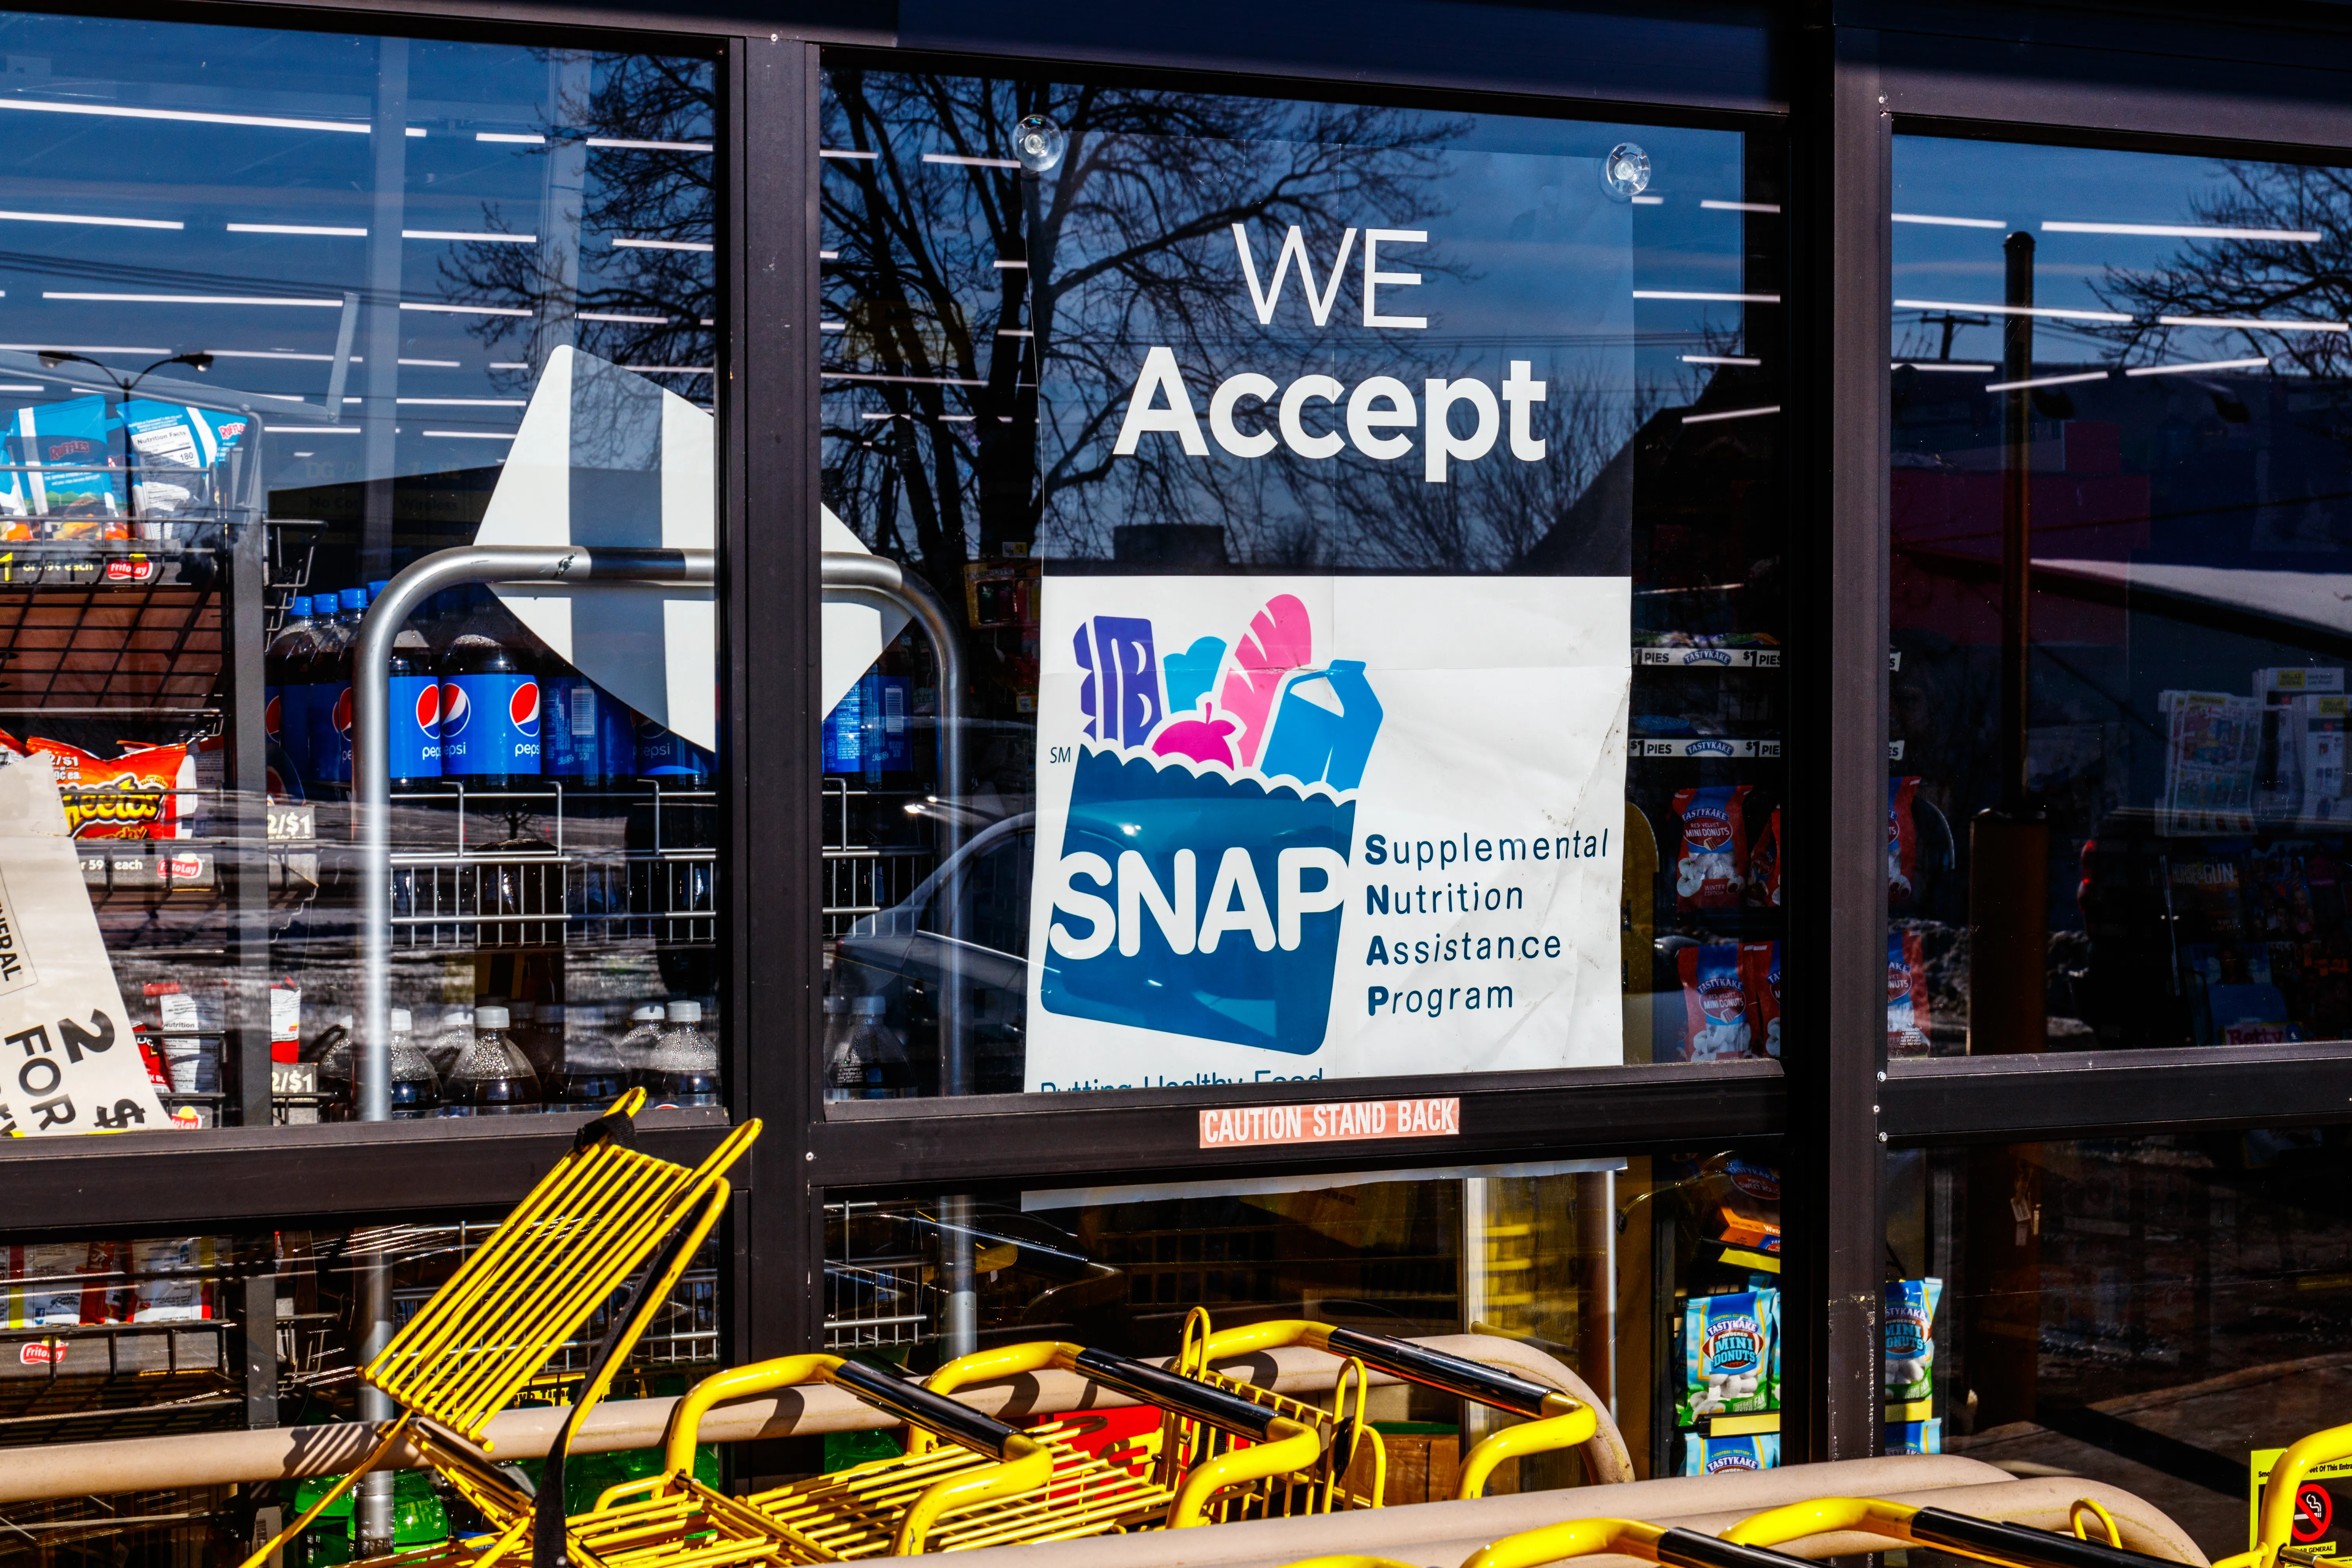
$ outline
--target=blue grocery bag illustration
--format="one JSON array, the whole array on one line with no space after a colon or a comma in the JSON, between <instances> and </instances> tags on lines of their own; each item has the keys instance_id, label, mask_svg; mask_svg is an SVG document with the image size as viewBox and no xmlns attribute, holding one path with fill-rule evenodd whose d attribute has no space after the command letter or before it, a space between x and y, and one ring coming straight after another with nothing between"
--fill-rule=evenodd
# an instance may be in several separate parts
<instances>
[{"instance_id":1,"label":"blue grocery bag illustration","mask_svg":"<svg viewBox=\"0 0 2352 1568\"><path fill-rule=\"evenodd\" d=\"M1360 660L1310 668L1314 637L1305 606L1279 595L1230 644L1191 626L1158 628L1137 617L1098 616L1082 636L1080 664L1092 674L1080 696L1088 743L1079 746L1061 844L1043 847L1056 868L1049 938L1039 960L1041 1005L1053 1013L1305 1057L1320 1049L1326 1034L1342 921L1343 886L1354 845L1356 800L1382 715ZM1222 658L1222 681L1199 667L1203 655ZM1142 689L1165 668L1170 691ZM1155 666L1154 647L1186 650Z\"/></svg>"}]
</instances>

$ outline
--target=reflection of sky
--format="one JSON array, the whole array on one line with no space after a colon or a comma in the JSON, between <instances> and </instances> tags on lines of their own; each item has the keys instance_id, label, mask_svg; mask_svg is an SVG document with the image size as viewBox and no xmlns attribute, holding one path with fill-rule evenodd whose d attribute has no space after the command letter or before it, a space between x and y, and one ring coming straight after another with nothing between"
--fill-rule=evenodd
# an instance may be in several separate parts
<instances>
[{"instance_id":1,"label":"reflection of sky","mask_svg":"<svg viewBox=\"0 0 2352 1568\"><path fill-rule=\"evenodd\" d=\"M1895 223L1894 232L1894 297L1954 303L2000 303L2004 288L2003 242L2010 232L2024 229L2035 235L2035 302L2038 307L2109 310L2092 289L2113 268L2142 271L2165 266L2199 242L2181 237L2045 232L2042 225L2053 221L2155 225L2199 225L2195 204L2231 188L2223 165L2208 159L2126 152L1904 136L1895 138L1893 211L1901 214L1967 218L1999 224L1995 228ZM2037 358L2043 361L2105 358L2107 344L2056 321L2036 321ZM1920 326L1921 310L1897 309L1895 352L1931 357L1940 350L1942 326ZM1953 358L1988 363L2000 358L2000 328L1961 326L1954 341ZM2235 348L2235 335L2213 333L2215 353Z\"/></svg>"},{"instance_id":2,"label":"reflection of sky","mask_svg":"<svg viewBox=\"0 0 2352 1568\"><path fill-rule=\"evenodd\" d=\"M367 288L369 239L358 236L229 233L228 224L366 229L377 223L374 136L365 132L6 109L8 100L366 125L375 110L379 43L371 37L16 15L0 19L0 211L174 223L179 228L0 219L0 345L79 349L125 374L164 354L203 350L223 356L205 379L231 402L240 394L323 396L338 340L341 291ZM549 161L541 145L477 138L539 134L557 120L549 56L520 47L416 41L409 46L404 185L389 209L403 230L539 233ZM488 347L475 330L490 317L403 311L399 397L415 400L402 409L398 472L481 466L502 458L529 386L524 333ZM288 431L270 437L274 483L356 479L361 437ZM400 247L400 297L419 303L456 299L441 270L458 241L415 238ZM56 293L266 296L335 301L332 306L57 300ZM0 372L0 409L80 395L11 367ZM583 287L630 254L593 233L583 247ZM664 377L688 395L707 396L709 378ZM352 367L346 397L366 391L364 370ZM315 457L289 470L296 449ZM517 308L530 300L471 301ZM600 153L588 153L592 186Z\"/></svg>"}]
</instances>

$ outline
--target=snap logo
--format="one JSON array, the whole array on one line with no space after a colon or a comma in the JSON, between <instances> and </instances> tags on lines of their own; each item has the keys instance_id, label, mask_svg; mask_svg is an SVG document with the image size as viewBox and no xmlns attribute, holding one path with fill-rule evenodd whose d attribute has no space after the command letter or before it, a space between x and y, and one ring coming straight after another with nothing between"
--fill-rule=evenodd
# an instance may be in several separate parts
<instances>
[{"instance_id":1,"label":"snap logo","mask_svg":"<svg viewBox=\"0 0 2352 1568\"><path fill-rule=\"evenodd\" d=\"M453 682L443 682L438 687L441 731L444 741L455 739L464 733L470 720L470 700L463 687Z\"/></svg>"},{"instance_id":2,"label":"snap logo","mask_svg":"<svg viewBox=\"0 0 2352 1568\"><path fill-rule=\"evenodd\" d=\"M1052 1013L1304 1057L1322 1048L1330 1010L1360 788L1383 714L1361 660L1315 661L1318 632L1305 604L1287 593L1269 598L1244 627L1164 626L1144 616L1097 615L1078 626L1074 651L1081 671L1070 805L1059 844L1038 846L1051 858L1050 917L1040 983L1040 1005Z\"/></svg>"},{"instance_id":3,"label":"snap logo","mask_svg":"<svg viewBox=\"0 0 2352 1568\"><path fill-rule=\"evenodd\" d=\"M541 702L539 687L535 680L526 680L516 687L509 700L509 719L516 731L525 738L536 737L539 730Z\"/></svg>"}]
</instances>

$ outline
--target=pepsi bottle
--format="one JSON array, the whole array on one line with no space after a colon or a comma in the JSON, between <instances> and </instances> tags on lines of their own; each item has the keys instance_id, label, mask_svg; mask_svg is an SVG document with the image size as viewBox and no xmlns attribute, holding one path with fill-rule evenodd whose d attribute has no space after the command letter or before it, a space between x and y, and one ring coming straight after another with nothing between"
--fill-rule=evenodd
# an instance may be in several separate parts
<instances>
[{"instance_id":1,"label":"pepsi bottle","mask_svg":"<svg viewBox=\"0 0 2352 1568\"><path fill-rule=\"evenodd\" d=\"M299 595L289 602L288 620L265 651L265 725L268 740L278 749L271 760L274 767L282 766L286 773L273 782L271 793L281 797L302 797L301 776L308 772L309 741L304 678L296 672L307 660L317 633L311 596Z\"/></svg>"},{"instance_id":2,"label":"pepsi bottle","mask_svg":"<svg viewBox=\"0 0 2352 1568\"><path fill-rule=\"evenodd\" d=\"M716 763L712 753L690 742L653 720L640 718L635 728L635 772L641 779L659 779L667 787L685 789L707 788Z\"/></svg>"},{"instance_id":3,"label":"pepsi bottle","mask_svg":"<svg viewBox=\"0 0 2352 1568\"><path fill-rule=\"evenodd\" d=\"M438 789L442 775L440 709L441 687L429 644L422 630L404 623L395 637L388 666L388 771L393 792Z\"/></svg>"},{"instance_id":4,"label":"pepsi bottle","mask_svg":"<svg viewBox=\"0 0 2352 1568\"><path fill-rule=\"evenodd\" d=\"M546 682L542 709L543 771L547 776L559 777L585 789L604 789L624 784L635 771L635 717L627 708L583 676L560 672Z\"/></svg>"},{"instance_id":5,"label":"pepsi bottle","mask_svg":"<svg viewBox=\"0 0 2352 1568\"><path fill-rule=\"evenodd\" d=\"M352 777L352 646L367 605L367 590L354 587L341 590L337 597L338 609L334 620L322 629L310 661L306 693L310 748L310 773L314 795L337 795L347 792Z\"/></svg>"},{"instance_id":6,"label":"pepsi bottle","mask_svg":"<svg viewBox=\"0 0 2352 1568\"><path fill-rule=\"evenodd\" d=\"M441 660L440 710L441 775L477 789L495 791L533 785L541 774L541 700L539 680L498 638L488 634L479 616L448 646Z\"/></svg>"}]
</instances>

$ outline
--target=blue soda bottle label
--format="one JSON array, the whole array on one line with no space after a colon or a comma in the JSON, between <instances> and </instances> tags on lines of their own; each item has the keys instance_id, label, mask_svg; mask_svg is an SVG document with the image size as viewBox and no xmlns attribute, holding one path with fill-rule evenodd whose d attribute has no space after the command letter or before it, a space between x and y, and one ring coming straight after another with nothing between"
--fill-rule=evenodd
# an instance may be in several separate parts
<instances>
[{"instance_id":1,"label":"blue soda bottle label","mask_svg":"<svg viewBox=\"0 0 2352 1568\"><path fill-rule=\"evenodd\" d=\"M541 692L537 679L530 675L487 673L457 676L440 683L441 771L444 777L537 775L541 772Z\"/></svg>"},{"instance_id":2,"label":"blue soda bottle label","mask_svg":"<svg viewBox=\"0 0 2352 1568\"><path fill-rule=\"evenodd\" d=\"M288 685L268 689L265 722L289 766L299 777L310 777L307 685Z\"/></svg>"},{"instance_id":3,"label":"blue soda bottle label","mask_svg":"<svg viewBox=\"0 0 2352 1568\"><path fill-rule=\"evenodd\" d=\"M352 776L352 697L350 682L313 683L305 689L310 736L310 776L324 783L348 784Z\"/></svg>"},{"instance_id":4,"label":"blue soda bottle label","mask_svg":"<svg viewBox=\"0 0 2352 1568\"><path fill-rule=\"evenodd\" d=\"M441 774L440 683L431 676L395 676L389 680L389 776L397 779L431 778Z\"/></svg>"},{"instance_id":5,"label":"blue soda bottle label","mask_svg":"<svg viewBox=\"0 0 2352 1568\"><path fill-rule=\"evenodd\" d=\"M635 727L635 768L638 776L686 777L707 778L712 770L711 755L652 721L641 721Z\"/></svg>"},{"instance_id":6,"label":"blue soda bottle label","mask_svg":"<svg viewBox=\"0 0 2352 1568\"><path fill-rule=\"evenodd\" d=\"M544 704L545 772L552 776L580 777L627 776L635 763L634 721L624 706L583 677L569 676L552 679L546 684Z\"/></svg>"}]
</instances>

